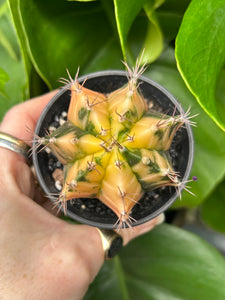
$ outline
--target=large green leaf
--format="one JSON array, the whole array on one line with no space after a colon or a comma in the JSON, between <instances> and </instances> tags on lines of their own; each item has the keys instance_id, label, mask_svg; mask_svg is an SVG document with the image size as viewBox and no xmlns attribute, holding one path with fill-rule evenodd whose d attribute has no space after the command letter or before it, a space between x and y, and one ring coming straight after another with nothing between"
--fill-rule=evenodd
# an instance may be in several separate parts
<instances>
[{"instance_id":1,"label":"large green leaf","mask_svg":"<svg viewBox=\"0 0 225 300\"><path fill-rule=\"evenodd\" d=\"M69 1L73 1L84 2L97 1L95 0L66 0Z\"/></svg>"},{"instance_id":2,"label":"large green leaf","mask_svg":"<svg viewBox=\"0 0 225 300\"><path fill-rule=\"evenodd\" d=\"M14 105L24 100L27 94L27 80L25 72L24 64L20 54L20 50L17 39L12 22L8 6L5 6L4 10L1 10L0 23L1 32L4 37L3 44L1 39L0 46L0 69L5 71L3 72L8 74L6 75L1 72L2 79L4 82L4 93L0 93L0 120L7 110ZM2 5L5 5L5 1L2 1ZM7 97L4 96L7 95Z\"/></svg>"},{"instance_id":3,"label":"large green leaf","mask_svg":"<svg viewBox=\"0 0 225 300\"><path fill-rule=\"evenodd\" d=\"M158 58L158 57L161 53L163 49L163 36L155 11L156 6L157 2L153 2L155 1L154 0L150 1L144 5L144 9L149 20L146 37L143 45L141 53L144 51L143 57L143 61L144 63L148 63L152 62ZM158 4L158 5L162 5L162 1Z\"/></svg>"},{"instance_id":4,"label":"large green leaf","mask_svg":"<svg viewBox=\"0 0 225 300\"><path fill-rule=\"evenodd\" d=\"M6 97L7 97L7 94L5 92L5 85L8 80L9 80L9 76L8 75L4 70L0 68L0 93Z\"/></svg>"},{"instance_id":5,"label":"large green leaf","mask_svg":"<svg viewBox=\"0 0 225 300\"><path fill-rule=\"evenodd\" d=\"M142 62L147 63L154 61L159 56L162 51L163 47L163 36L161 30L155 11L159 6L161 6L164 0L148 0L135 1L114 0L116 23L122 50L125 61L128 55L129 60L134 61L139 53L139 57L142 55ZM138 14L143 7L146 15L142 14L140 16L143 20L138 22L134 22ZM134 60L131 56L131 52L136 55ZM142 54L144 50L144 56ZM141 38L141 43L139 41Z\"/></svg>"},{"instance_id":6,"label":"large green leaf","mask_svg":"<svg viewBox=\"0 0 225 300\"><path fill-rule=\"evenodd\" d=\"M126 59L126 44L128 33L133 22L135 18L140 11L147 0L138 0L140 1L132 0L114 0L115 12L116 22L122 50L125 61Z\"/></svg>"},{"instance_id":7,"label":"large green leaf","mask_svg":"<svg viewBox=\"0 0 225 300\"><path fill-rule=\"evenodd\" d=\"M207 198L204 202L201 207L202 217L204 222L210 226L212 228L223 233L225 233L225 224L224 220L225 212L225 178L214 190ZM221 103L221 107L220 109L225 111L225 87L224 83L225 79L225 71L224 69L221 73L220 79L218 83L217 96L222 100Z\"/></svg>"},{"instance_id":8,"label":"large green leaf","mask_svg":"<svg viewBox=\"0 0 225 300\"><path fill-rule=\"evenodd\" d=\"M30 61L29 56L27 52L26 40L24 35L23 28L21 22L20 14L18 10L19 2L19 0L8 0L9 5L13 21L17 35L17 36L20 46L21 53L23 60L25 68L27 82L26 95L25 94L26 99L28 99L30 95L30 78L32 70L32 66Z\"/></svg>"},{"instance_id":9,"label":"large green leaf","mask_svg":"<svg viewBox=\"0 0 225 300\"><path fill-rule=\"evenodd\" d=\"M169 44L170 42L174 43L174 39L175 39L179 29L182 19L183 15L181 14L168 12L166 11L160 11L156 13L160 24L160 26L164 36L164 41Z\"/></svg>"},{"instance_id":10,"label":"large green leaf","mask_svg":"<svg viewBox=\"0 0 225 300\"><path fill-rule=\"evenodd\" d=\"M100 2L96 1L87 3L77 2L69 2L58 0L52 6L52 1L48 1L22 0L19 5L22 21L25 31L30 54L33 64L40 75L48 85L50 87L58 87L57 79L66 75L66 69L67 67L73 76L79 65L82 73L89 63L99 55L105 60L106 54L102 52L102 48L107 48L115 39L114 34L107 18L105 15ZM106 68L112 67L111 61L119 61L120 57L111 57Z\"/></svg>"},{"instance_id":11,"label":"large green leaf","mask_svg":"<svg viewBox=\"0 0 225 300\"><path fill-rule=\"evenodd\" d=\"M176 13L172 13L165 11L161 11L157 13L157 16L160 23L161 29L163 33L164 37L164 40L168 43L174 40L178 32L182 19L183 16L180 14Z\"/></svg>"},{"instance_id":12,"label":"large green leaf","mask_svg":"<svg viewBox=\"0 0 225 300\"><path fill-rule=\"evenodd\" d=\"M180 1L174 0L168 0L170 1L165 1L161 7L157 10L157 17L159 21L161 29L162 29L164 37L165 42L170 42L174 40L175 39L179 29L183 16L184 13L190 1L191 0L184 0Z\"/></svg>"},{"instance_id":13,"label":"large green leaf","mask_svg":"<svg viewBox=\"0 0 225 300\"><path fill-rule=\"evenodd\" d=\"M191 1L192 0L184 0L180 1L176 0L166 0L160 8L159 10L165 12L177 14L184 14L188 6Z\"/></svg>"},{"instance_id":14,"label":"large green leaf","mask_svg":"<svg viewBox=\"0 0 225 300\"><path fill-rule=\"evenodd\" d=\"M101 70L114 69L121 69L121 67L123 67L121 63L121 50L119 45L115 39L111 39L104 45L102 47L97 54L92 57L89 62L84 68L82 71L82 73L86 74L97 71Z\"/></svg>"},{"instance_id":15,"label":"large green leaf","mask_svg":"<svg viewBox=\"0 0 225 300\"><path fill-rule=\"evenodd\" d=\"M5 49L11 57L12 59L16 60L18 59L17 55L14 50L14 47L13 47L8 39L8 38L4 33L0 27L0 42L1 44Z\"/></svg>"},{"instance_id":16,"label":"large green leaf","mask_svg":"<svg viewBox=\"0 0 225 300\"><path fill-rule=\"evenodd\" d=\"M137 239L131 243L121 251L120 255L111 261L105 263L101 271L87 293L85 300L109 300L113 299L130 300L159 300L163 299L174 300L182 299L205 300L220 300L224 299L225 291L224 279L225 275L225 259L214 248L196 236L181 229L168 225L163 224L151 232Z\"/></svg>"},{"instance_id":17,"label":"large green leaf","mask_svg":"<svg viewBox=\"0 0 225 300\"><path fill-rule=\"evenodd\" d=\"M185 15L176 40L176 56L179 69L187 85L202 107L216 123L221 128L225 131L225 113L219 109L218 99L215 96L215 91L218 77L225 61L225 44L224 40L225 26L225 0L193 0L190 5Z\"/></svg>"},{"instance_id":18,"label":"large green leaf","mask_svg":"<svg viewBox=\"0 0 225 300\"><path fill-rule=\"evenodd\" d=\"M196 198L185 191L182 195L182 201L178 200L175 204L178 206L195 206L204 201L223 178L225 174L225 133L221 131L201 108L196 101L185 85L176 67L173 49L168 48L157 62L151 65L146 73L147 76L159 83L169 90L182 104L186 110L190 105L192 114L200 113L199 115L195 120L197 123L197 127L193 129L195 141L195 148L194 157L195 157L191 176L195 175L200 179L196 182L188 184L192 186L192 191L196 194Z\"/></svg>"},{"instance_id":19,"label":"large green leaf","mask_svg":"<svg viewBox=\"0 0 225 300\"><path fill-rule=\"evenodd\" d=\"M207 224L212 228L223 233L225 233L225 223L224 219L225 213L225 180L223 180L209 196L206 200L202 205L201 210L201 215L203 219L203 221Z\"/></svg>"}]
</instances>

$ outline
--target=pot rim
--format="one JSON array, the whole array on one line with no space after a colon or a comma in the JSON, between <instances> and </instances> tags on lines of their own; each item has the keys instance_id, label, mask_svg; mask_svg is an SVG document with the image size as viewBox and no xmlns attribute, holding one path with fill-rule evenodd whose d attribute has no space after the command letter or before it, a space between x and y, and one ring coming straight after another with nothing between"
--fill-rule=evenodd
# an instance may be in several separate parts
<instances>
[{"instance_id":1,"label":"pot rim","mask_svg":"<svg viewBox=\"0 0 225 300\"><path fill-rule=\"evenodd\" d=\"M188 180L191 170L193 164L194 156L194 139L192 130L190 124L186 123L185 126L187 131L189 152L188 160L186 169L184 173L183 180L184 181ZM131 225L133 226L137 226L151 220L168 209L177 198L177 193L173 193L167 202L158 209L149 215L138 220ZM87 74L78 78L78 82L82 82L87 79L93 79L98 77L109 76L124 76L128 77L128 72L119 70L109 70L105 71L99 71ZM78 222L100 228L108 229L112 229L114 228L112 224L105 224L98 222L86 219L68 210L67 211L67 215ZM61 88L52 98L46 106L42 112L40 117L36 125L35 133L39 131L41 127L43 121L49 111L51 107L66 90ZM176 106L180 104L176 98L166 89L162 86L156 82L142 75L139 79L139 81L143 81L153 86L159 90ZM42 176L41 171L39 167L37 155L37 150L33 154L33 165L34 165L37 178L42 188L46 194L49 194L49 191ZM182 107L180 105L178 110L184 112ZM182 187L181 190L182 191L184 187Z\"/></svg>"}]
</instances>

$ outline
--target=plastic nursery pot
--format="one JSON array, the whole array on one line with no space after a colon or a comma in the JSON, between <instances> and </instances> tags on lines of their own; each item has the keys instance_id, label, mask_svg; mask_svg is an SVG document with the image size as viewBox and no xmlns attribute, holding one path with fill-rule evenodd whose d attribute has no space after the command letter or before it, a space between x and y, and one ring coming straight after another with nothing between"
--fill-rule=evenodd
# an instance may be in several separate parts
<instances>
[{"instance_id":1,"label":"plastic nursery pot","mask_svg":"<svg viewBox=\"0 0 225 300\"><path fill-rule=\"evenodd\" d=\"M107 229L112 229L118 218L112 211L99 200L94 198L76 198L67 202L67 215L74 220L89 225ZM133 226L139 225L150 220L163 212L170 207L178 196L175 187L163 187L144 194L137 204L134 206L130 215L137 221L133 223ZM174 170L180 174L180 180L184 181L188 180L193 160L193 138L192 131L189 124L184 124L177 132L173 140L170 150L169 150ZM141 83L139 88L148 103L155 110L162 112L167 112L168 115L172 115L176 106L178 114L181 110L181 106L171 94L161 86L153 81L143 76L139 78ZM70 90L62 89L55 95L46 107L41 115L36 127L35 135L42 136L46 135L46 131L52 126L56 127L59 126L60 120L68 109L70 100ZM33 152L33 162L38 180L42 188L47 195L56 194L60 192L53 177L54 168L62 169L63 167L53 154L44 150ZM79 78L79 83L81 83L86 79L84 86L95 91L107 94L123 86L127 81L127 73L122 71L102 71Z\"/></svg>"}]
</instances>

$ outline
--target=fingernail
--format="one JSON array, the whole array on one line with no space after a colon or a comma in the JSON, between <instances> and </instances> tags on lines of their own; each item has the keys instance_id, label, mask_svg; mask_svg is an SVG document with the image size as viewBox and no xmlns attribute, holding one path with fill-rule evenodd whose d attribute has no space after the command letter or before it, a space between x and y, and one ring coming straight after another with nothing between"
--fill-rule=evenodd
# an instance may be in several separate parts
<instances>
[{"instance_id":1,"label":"fingernail","mask_svg":"<svg viewBox=\"0 0 225 300\"><path fill-rule=\"evenodd\" d=\"M156 225L160 225L161 224L165 221L165 216L163 212L162 214L160 214L157 218L157 220Z\"/></svg>"}]
</instances>

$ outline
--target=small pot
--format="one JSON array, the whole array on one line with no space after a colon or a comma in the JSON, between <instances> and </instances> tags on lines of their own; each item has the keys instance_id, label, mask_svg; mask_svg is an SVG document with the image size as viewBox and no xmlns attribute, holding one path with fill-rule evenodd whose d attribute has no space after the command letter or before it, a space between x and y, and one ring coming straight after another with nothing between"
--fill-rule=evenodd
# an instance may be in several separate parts
<instances>
[{"instance_id":1,"label":"small pot","mask_svg":"<svg viewBox=\"0 0 225 300\"><path fill-rule=\"evenodd\" d=\"M112 229L117 220L117 216L107 207L97 199L80 198L68 201L67 210L67 215L78 222L106 229ZM165 187L146 193L134 207L130 215L137 221L133 223L134 227L150 220L163 212L171 206L178 196L174 187ZM192 131L189 124L185 124L177 132L171 145L170 154L172 158L172 164L175 171L179 172L181 181L187 181L192 167L194 146ZM141 75L140 80L141 83L139 88L148 103L152 103L154 109L172 115L176 105L178 113L181 109L180 104L164 87ZM84 86L95 91L107 94L121 87L127 83L127 72L121 71L102 71L78 78L81 84L87 77ZM50 101L42 113L36 126L35 135L42 136L46 135L46 130L56 121L54 121L61 112L67 112L70 101L70 90L62 89ZM52 171L49 165L49 154L45 151L35 151L33 154L33 162L38 180L44 192L48 195L59 193L55 185L55 181L52 176ZM51 156L51 160L57 160ZM60 163L55 161L61 168Z\"/></svg>"}]
</instances>

